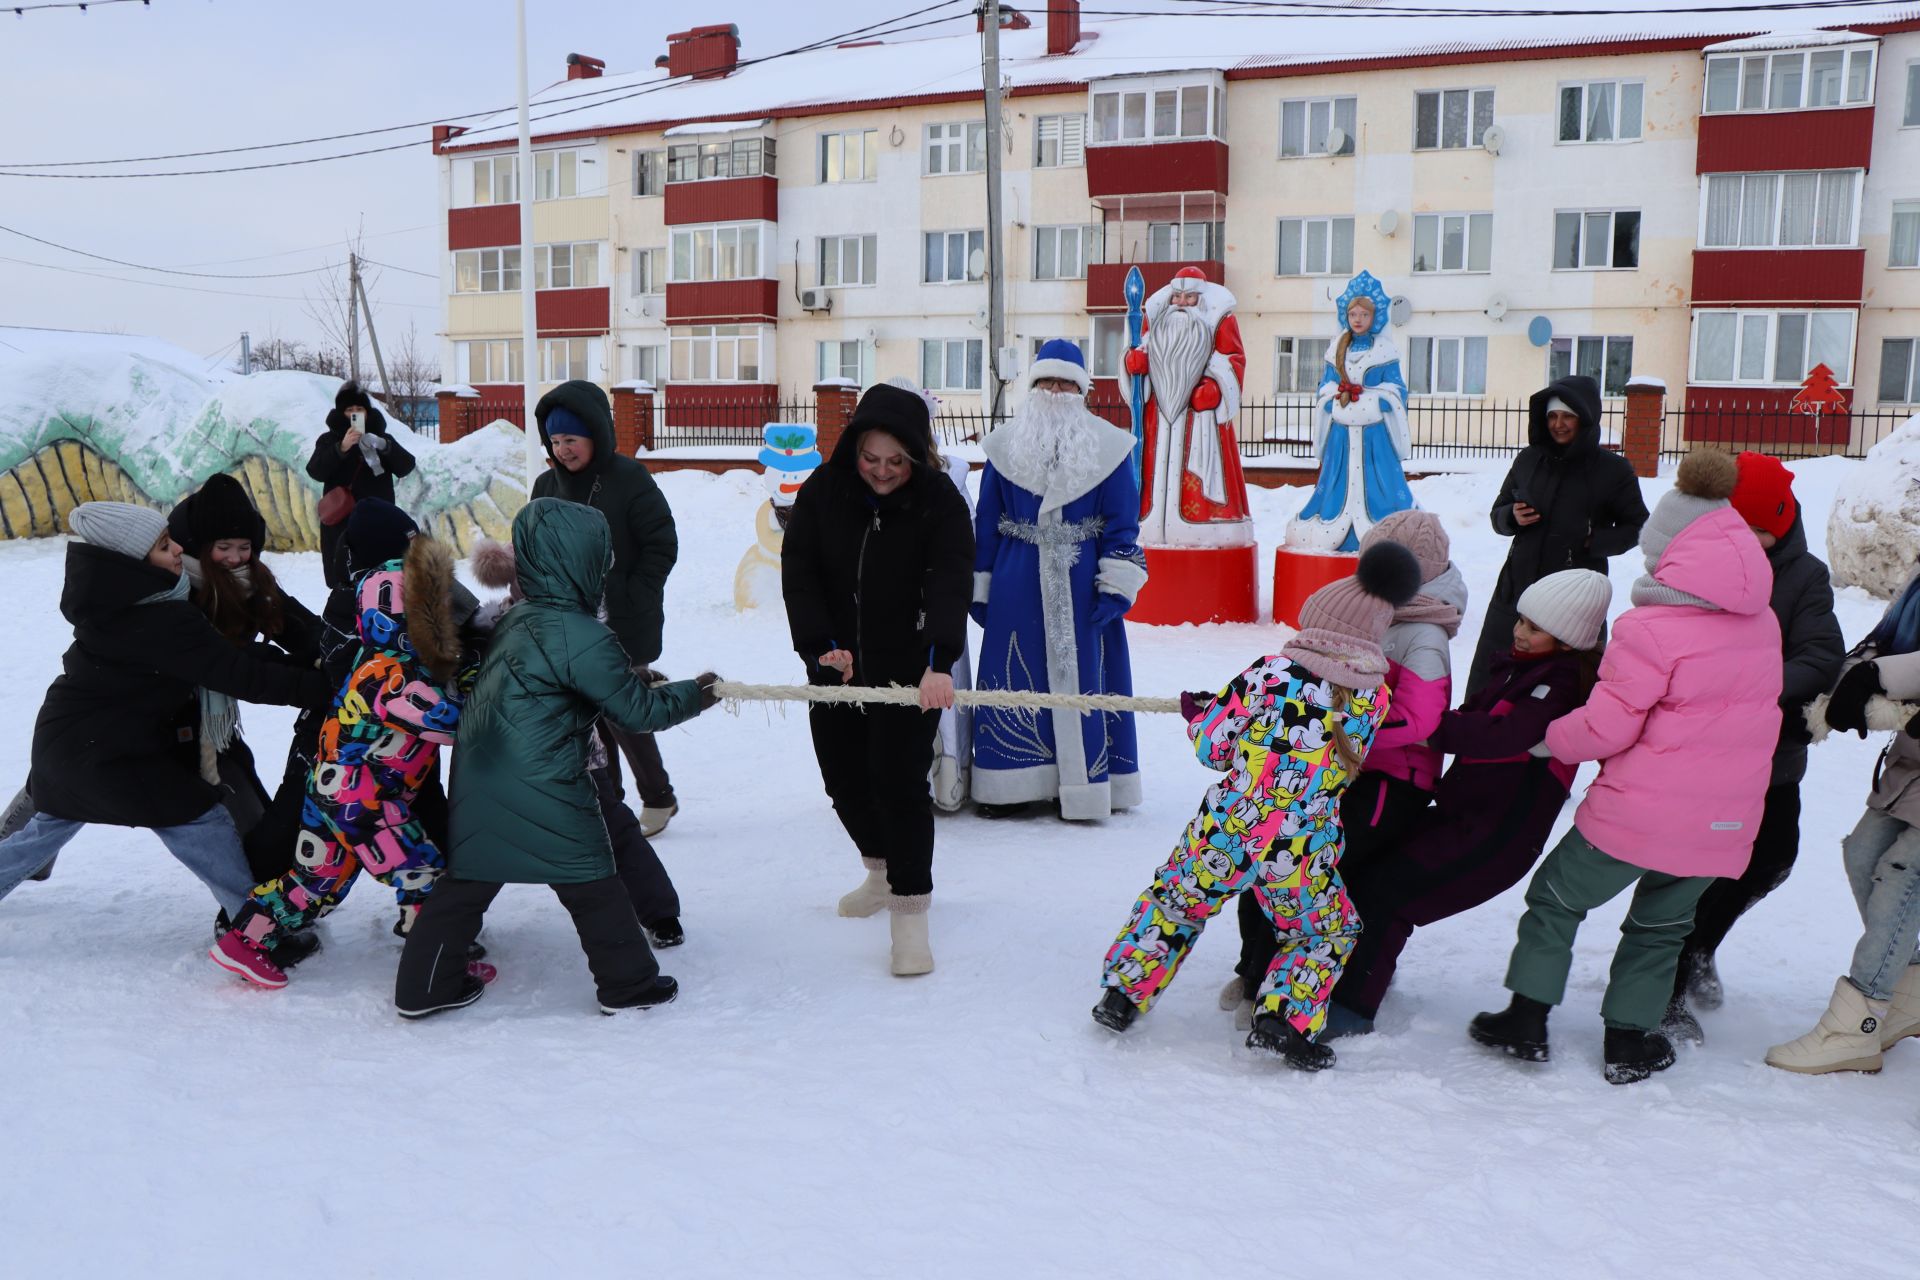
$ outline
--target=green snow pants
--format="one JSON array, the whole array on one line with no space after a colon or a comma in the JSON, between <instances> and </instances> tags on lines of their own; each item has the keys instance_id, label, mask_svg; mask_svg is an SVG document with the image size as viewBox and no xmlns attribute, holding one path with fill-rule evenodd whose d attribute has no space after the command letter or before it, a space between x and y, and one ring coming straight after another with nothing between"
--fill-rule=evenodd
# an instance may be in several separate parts
<instances>
[{"instance_id":1,"label":"green snow pants","mask_svg":"<svg viewBox=\"0 0 1920 1280\"><path fill-rule=\"evenodd\" d=\"M1608 1027L1649 1031L1658 1028L1671 995L1680 950L1692 928L1695 905L1713 877L1680 877L1647 870L1606 855L1574 828L1544 859L1525 892L1527 910L1521 920L1505 983L1509 991L1555 1006L1563 1001L1576 931L1588 912L1635 884L1633 899L1621 927L1622 939L1616 950L1601 1013Z\"/></svg>"}]
</instances>

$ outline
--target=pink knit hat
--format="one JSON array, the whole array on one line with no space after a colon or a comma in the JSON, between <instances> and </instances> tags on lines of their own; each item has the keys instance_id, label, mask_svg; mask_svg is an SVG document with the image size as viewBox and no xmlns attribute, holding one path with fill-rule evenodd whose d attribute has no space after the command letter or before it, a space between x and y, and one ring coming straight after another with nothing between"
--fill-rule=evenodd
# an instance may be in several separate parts
<instances>
[{"instance_id":1,"label":"pink knit hat","mask_svg":"<svg viewBox=\"0 0 1920 1280\"><path fill-rule=\"evenodd\" d=\"M1388 661L1380 646L1397 607L1412 599L1421 585L1421 566L1415 555L1400 543L1381 540L1360 555L1355 574L1320 588L1307 598L1300 611L1300 632L1282 648L1282 655L1323 679L1351 689L1366 690L1378 686L1387 674Z\"/></svg>"},{"instance_id":2,"label":"pink knit hat","mask_svg":"<svg viewBox=\"0 0 1920 1280\"><path fill-rule=\"evenodd\" d=\"M1359 549L1363 553L1378 542L1392 542L1404 547L1413 553L1420 566L1422 583L1430 582L1445 573L1450 562L1450 540L1442 522L1434 513L1416 509L1391 513L1374 524L1360 540Z\"/></svg>"}]
</instances>

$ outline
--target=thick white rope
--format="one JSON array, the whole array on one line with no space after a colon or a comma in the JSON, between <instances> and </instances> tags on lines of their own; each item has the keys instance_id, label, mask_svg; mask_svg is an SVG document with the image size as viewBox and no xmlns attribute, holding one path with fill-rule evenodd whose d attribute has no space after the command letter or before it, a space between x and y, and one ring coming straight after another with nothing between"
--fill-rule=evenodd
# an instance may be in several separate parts
<instances>
[{"instance_id":1,"label":"thick white rope","mask_svg":"<svg viewBox=\"0 0 1920 1280\"><path fill-rule=\"evenodd\" d=\"M1142 697L1111 694L1070 694L1022 690L986 689L956 689L955 704L968 707L1037 708L1083 712L1179 713L1181 707L1177 698ZM919 705L918 688L901 685L874 687L851 685L821 686L765 685L719 680L713 690L732 712L747 702L802 702L811 703Z\"/></svg>"}]
</instances>

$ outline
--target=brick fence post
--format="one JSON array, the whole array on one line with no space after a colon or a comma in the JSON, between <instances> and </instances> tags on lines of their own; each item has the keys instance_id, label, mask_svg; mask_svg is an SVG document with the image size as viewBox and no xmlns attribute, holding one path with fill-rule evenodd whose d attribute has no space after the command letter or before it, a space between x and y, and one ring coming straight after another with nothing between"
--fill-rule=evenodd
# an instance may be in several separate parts
<instances>
[{"instance_id":1,"label":"brick fence post","mask_svg":"<svg viewBox=\"0 0 1920 1280\"><path fill-rule=\"evenodd\" d=\"M443 442L449 442L458 437L453 434L457 426L456 417L459 396L456 391L442 388L436 392L439 439Z\"/></svg>"},{"instance_id":2,"label":"brick fence post","mask_svg":"<svg viewBox=\"0 0 1920 1280\"><path fill-rule=\"evenodd\" d=\"M816 399L816 430L817 448L824 458L831 456L852 416L859 397L859 388L841 381L818 383L814 388Z\"/></svg>"},{"instance_id":3,"label":"brick fence post","mask_svg":"<svg viewBox=\"0 0 1920 1280\"><path fill-rule=\"evenodd\" d=\"M617 384L610 389L617 452L631 456L642 450L652 450L654 437L653 407L654 387L644 380L634 380Z\"/></svg>"},{"instance_id":4,"label":"brick fence post","mask_svg":"<svg viewBox=\"0 0 1920 1280\"><path fill-rule=\"evenodd\" d=\"M1665 383L1658 379L1636 377L1629 380L1625 389L1627 403L1622 433L1622 451L1638 477L1649 478L1657 474L1663 432Z\"/></svg>"}]
</instances>

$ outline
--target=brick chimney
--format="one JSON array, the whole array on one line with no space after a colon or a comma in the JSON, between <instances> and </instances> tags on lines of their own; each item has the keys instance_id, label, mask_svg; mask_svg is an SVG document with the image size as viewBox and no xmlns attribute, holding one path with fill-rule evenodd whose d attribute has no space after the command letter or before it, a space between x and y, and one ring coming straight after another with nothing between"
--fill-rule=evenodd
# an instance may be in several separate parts
<instances>
[{"instance_id":1,"label":"brick chimney","mask_svg":"<svg viewBox=\"0 0 1920 1280\"><path fill-rule=\"evenodd\" d=\"M467 131L466 126L444 125L433 125L432 130L432 147L434 154L441 154L452 140Z\"/></svg>"},{"instance_id":2,"label":"brick chimney","mask_svg":"<svg viewBox=\"0 0 1920 1280\"><path fill-rule=\"evenodd\" d=\"M685 32L670 34L665 62L670 75L703 79L724 77L737 67L740 46L738 25L720 24L692 28Z\"/></svg>"},{"instance_id":3,"label":"brick chimney","mask_svg":"<svg viewBox=\"0 0 1920 1280\"><path fill-rule=\"evenodd\" d=\"M1080 0L1051 0L1048 11L1047 42L1046 51L1049 56L1069 55L1081 39L1081 25Z\"/></svg>"},{"instance_id":4,"label":"brick chimney","mask_svg":"<svg viewBox=\"0 0 1920 1280\"><path fill-rule=\"evenodd\" d=\"M601 77L604 72L605 62L603 60L571 52L567 57L567 81Z\"/></svg>"}]
</instances>

